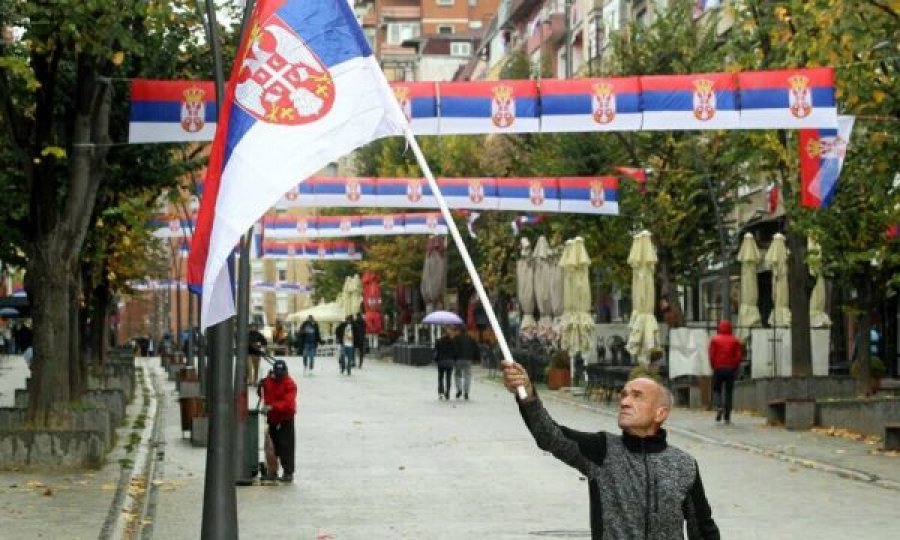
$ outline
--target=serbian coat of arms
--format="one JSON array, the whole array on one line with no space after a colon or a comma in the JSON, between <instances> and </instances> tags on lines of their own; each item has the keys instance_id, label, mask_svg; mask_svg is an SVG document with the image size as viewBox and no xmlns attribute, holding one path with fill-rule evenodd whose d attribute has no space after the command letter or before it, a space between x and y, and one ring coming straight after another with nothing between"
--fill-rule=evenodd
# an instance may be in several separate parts
<instances>
[{"instance_id":1,"label":"serbian coat of arms","mask_svg":"<svg viewBox=\"0 0 900 540\"><path fill-rule=\"evenodd\" d=\"M330 111L335 99L334 83L328 70L303 40L276 15L272 14L259 25L252 28L248 48L242 63L235 92L235 100L240 107L258 120L275 124L298 125L313 122L323 117Z\"/></svg>"},{"instance_id":2,"label":"serbian coat of arms","mask_svg":"<svg viewBox=\"0 0 900 540\"><path fill-rule=\"evenodd\" d=\"M499 128L507 128L513 125L516 115L515 99L512 87L506 86L497 86L492 89L491 110L491 119L493 124Z\"/></svg>"},{"instance_id":3,"label":"serbian coat of arms","mask_svg":"<svg viewBox=\"0 0 900 540\"><path fill-rule=\"evenodd\" d=\"M809 79L804 76L796 75L788 78L789 88L789 108L792 115L799 119L805 118L811 114L813 106L809 84Z\"/></svg>"},{"instance_id":4,"label":"serbian coat of arms","mask_svg":"<svg viewBox=\"0 0 900 540\"><path fill-rule=\"evenodd\" d=\"M612 85L607 83L599 83L593 86L594 92L592 96L592 117L595 122L601 124L607 124L613 121L616 115L616 98L615 91Z\"/></svg>"},{"instance_id":5,"label":"serbian coat of arms","mask_svg":"<svg viewBox=\"0 0 900 540\"><path fill-rule=\"evenodd\" d=\"M361 187L359 183L358 179L352 178L348 178L346 182L346 195L347 199L354 202L359 200L361 197Z\"/></svg>"},{"instance_id":6,"label":"serbian coat of arms","mask_svg":"<svg viewBox=\"0 0 900 540\"><path fill-rule=\"evenodd\" d=\"M529 199L532 204L536 206L541 206L545 199L545 194L543 185L539 180L535 180L530 182L529 189Z\"/></svg>"},{"instance_id":7,"label":"serbian coat of arms","mask_svg":"<svg viewBox=\"0 0 900 540\"><path fill-rule=\"evenodd\" d=\"M593 207L602 207L605 201L604 187L602 182L598 181L593 181L595 182L591 182L589 193L590 197L590 202Z\"/></svg>"},{"instance_id":8,"label":"serbian coat of arms","mask_svg":"<svg viewBox=\"0 0 900 540\"><path fill-rule=\"evenodd\" d=\"M469 180L468 189L468 193L470 201L476 204L483 202L485 197L483 184L480 179L476 178Z\"/></svg>"},{"instance_id":9,"label":"serbian coat of arms","mask_svg":"<svg viewBox=\"0 0 900 540\"><path fill-rule=\"evenodd\" d=\"M393 229L394 225L394 220L393 216L389 215L387 215L383 217L383 227L384 229L389 231Z\"/></svg>"},{"instance_id":10,"label":"serbian coat of arms","mask_svg":"<svg viewBox=\"0 0 900 540\"><path fill-rule=\"evenodd\" d=\"M693 114L696 119L702 121L707 121L712 119L716 113L717 101L714 86L714 81L706 79L699 79L692 82L695 89L693 96Z\"/></svg>"},{"instance_id":11,"label":"serbian coat of arms","mask_svg":"<svg viewBox=\"0 0 900 540\"><path fill-rule=\"evenodd\" d=\"M421 179L412 178L407 180L407 197L409 201L413 202L417 202L421 200L422 196L422 184Z\"/></svg>"},{"instance_id":12,"label":"serbian coat of arms","mask_svg":"<svg viewBox=\"0 0 900 540\"><path fill-rule=\"evenodd\" d=\"M195 133L200 131L203 127L205 123L205 91L198 87L189 87L183 93L183 99L181 103L181 126L187 133Z\"/></svg>"}]
</instances>

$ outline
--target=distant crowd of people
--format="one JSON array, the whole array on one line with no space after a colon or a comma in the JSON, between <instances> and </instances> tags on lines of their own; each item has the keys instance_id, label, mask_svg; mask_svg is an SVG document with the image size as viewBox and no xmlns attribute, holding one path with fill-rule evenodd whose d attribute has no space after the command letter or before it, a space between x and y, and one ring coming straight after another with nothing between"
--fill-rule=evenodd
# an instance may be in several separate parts
<instances>
[{"instance_id":1,"label":"distant crowd of people","mask_svg":"<svg viewBox=\"0 0 900 540\"><path fill-rule=\"evenodd\" d=\"M19 323L9 322L0 328L0 350L5 354L26 354L33 344L33 333L31 327L25 323Z\"/></svg>"}]
</instances>

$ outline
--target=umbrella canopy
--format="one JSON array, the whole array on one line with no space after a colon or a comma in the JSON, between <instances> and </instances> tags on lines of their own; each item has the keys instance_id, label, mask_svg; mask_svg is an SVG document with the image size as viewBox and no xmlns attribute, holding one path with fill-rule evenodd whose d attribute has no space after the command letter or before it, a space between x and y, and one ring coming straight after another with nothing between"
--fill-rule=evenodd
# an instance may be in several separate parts
<instances>
[{"instance_id":1,"label":"umbrella canopy","mask_svg":"<svg viewBox=\"0 0 900 540\"><path fill-rule=\"evenodd\" d=\"M11 307L4 307L0 309L0 317L9 318L16 318L20 316L20 312L16 309Z\"/></svg>"},{"instance_id":2,"label":"umbrella canopy","mask_svg":"<svg viewBox=\"0 0 900 540\"><path fill-rule=\"evenodd\" d=\"M766 264L772 271L773 285L772 292L774 308L769 318L769 324L778 327L786 327L791 325L791 314L788 305L788 268L787 261L788 251L786 247L784 234L776 233L766 254L764 260Z\"/></svg>"},{"instance_id":3,"label":"umbrella canopy","mask_svg":"<svg viewBox=\"0 0 900 540\"><path fill-rule=\"evenodd\" d=\"M656 251L649 231L643 231L635 235L627 261L632 268L633 273L632 286L632 311L629 323L629 334L626 349L643 364L649 363L650 351L658 344L658 326L654 313L655 288L654 283L654 276L657 259Z\"/></svg>"},{"instance_id":4,"label":"umbrella canopy","mask_svg":"<svg viewBox=\"0 0 900 540\"><path fill-rule=\"evenodd\" d=\"M421 281L421 294L427 312L433 311L442 304L441 300L446 283L446 255L445 236L434 236L429 239L426 248L426 252Z\"/></svg>"},{"instance_id":5,"label":"umbrella canopy","mask_svg":"<svg viewBox=\"0 0 900 540\"><path fill-rule=\"evenodd\" d=\"M344 311L346 315L355 315L361 311L362 297L363 299L362 283L359 274L346 278L343 293L343 301Z\"/></svg>"},{"instance_id":6,"label":"umbrella canopy","mask_svg":"<svg viewBox=\"0 0 900 540\"><path fill-rule=\"evenodd\" d=\"M560 246L552 249L553 254L551 260L551 299L553 319L553 339L557 339L561 335L562 321L562 316L565 310L564 301L564 273L563 269L559 264L562 252Z\"/></svg>"},{"instance_id":7,"label":"umbrella canopy","mask_svg":"<svg viewBox=\"0 0 900 540\"><path fill-rule=\"evenodd\" d=\"M534 260L532 256L530 243L527 238L522 238L521 243L520 256L516 265L516 272L517 298L522 314L519 330L520 335L526 338L533 338L536 334L536 323L534 318L535 302L534 277Z\"/></svg>"},{"instance_id":8,"label":"umbrella canopy","mask_svg":"<svg viewBox=\"0 0 900 540\"><path fill-rule=\"evenodd\" d=\"M553 296L552 281L554 269L553 255L548 242L544 236L540 236L533 251L534 267L534 291L537 308L540 314L537 330L538 337L544 340L553 340L557 337L553 325Z\"/></svg>"},{"instance_id":9,"label":"umbrella canopy","mask_svg":"<svg viewBox=\"0 0 900 540\"><path fill-rule=\"evenodd\" d=\"M316 306L290 314L286 318L288 322L301 322L307 319L311 314L317 322L324 323L331 323L343 321L346 317L344 313L344 307L337 302L326 303L323 301Z\"/></svg>"},{"instance_id":10,"label":"umbrella canopy","mask_svg":"<svg viewBox=\"0 0 900 540\"><path fill-rule=\"evenodd\" d=\"M761 318L758 307L758 295L757 268L761 258L754 238L751 233L745 233L737 258L741 264L741 291L738 318L739 334L744 337L749 333L749 328L761 326Z\"/></svg>"},{"instance_id":11,"label":"umbrella canopy","mask_svg":"<svg viewBox=\"0 0 900 540\"><path fill-rule=\"evenodd\" d=\"M455 313L447 311L435 311L430 313L421 321L426 324L443 325L464 325L463 320Z\"/></svg>"},{"instance_id":12,"label":"umbrella canopy","mask_svg":"<svg viewBox=\"0 0 900 540\"><path fill-rule=\"evenodd\" d=\"M564 311L562 316L561 335L561 347L570 353L570 357L574 358L575 352L588 352L593 345L594 323L590 312L591 306L591 295L589 279L589 270L590 260L581 237L567 240L558 264L563 270L563 295Z\"/></svg>"},{"instance_id":13,"label":"umbrella canopy","mask_svg":"<svg viewBox=\"0 0 900 540\"><path fill-rule=\"evenodd\" d=\"M810 323L812 327L818 328L831 326L831 321L829 316L826 312L826 291L824 275L823 276L821 248L816 241L811 238L808 241L808 253L809 269L810 273L816 280L814 287L811 293L809 308L810 310Z\"/></svg>"}]
</instances>

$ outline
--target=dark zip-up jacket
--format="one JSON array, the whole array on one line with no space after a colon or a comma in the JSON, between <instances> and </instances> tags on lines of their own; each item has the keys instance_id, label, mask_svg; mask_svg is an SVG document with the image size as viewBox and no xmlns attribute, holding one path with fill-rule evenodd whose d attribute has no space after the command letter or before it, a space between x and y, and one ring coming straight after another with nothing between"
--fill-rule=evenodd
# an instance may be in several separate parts
<instances>
[{"instance_id":1,"label":"dark zip-up jacket","mask_svg":"<svg viewBox=\"0 0 900 540\"><path fill-rule=\"evenodd\" d=\"M538 446L584 474L589 481L592 540L683 540L685 521L689 540L719 540L720 536L704 492L697 463L690 455L667 444L664 429L652 437L641 438L624 433L620 436L603 432L591 433L581 432L556 424L538 399L520 401L520 411Z\"/></svg>"}]
</instances>

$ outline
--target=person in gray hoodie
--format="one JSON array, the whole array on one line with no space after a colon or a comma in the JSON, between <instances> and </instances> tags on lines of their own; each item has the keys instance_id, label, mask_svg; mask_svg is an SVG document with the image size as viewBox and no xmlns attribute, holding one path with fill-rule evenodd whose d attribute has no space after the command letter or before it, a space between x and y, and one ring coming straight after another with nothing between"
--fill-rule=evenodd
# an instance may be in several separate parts
<instances>
[{"instance_id":1,"label":"person in gray hoodie","mask_svg":"<svg viewBox=\"0 0 900 540\"><path fill-rule=\"evenodd\" d=\"M589 485L592 540L683 540L685 528L689 540L720 540L720 535L705 495L696 460L685 452L667 444L665 431L662 427L672 407L672 395L665 387L650 378L637 378L628 382L621 393L618 420L622 435L603 432L589 433L577 431L557 424L550 416L539 399L525 369L517 363L503 365L504 385L514 394L517 387L524 387L528 397L518 400L520 412L538 447L578 470L588 479Z\"/></svg>"}]
</instances>

